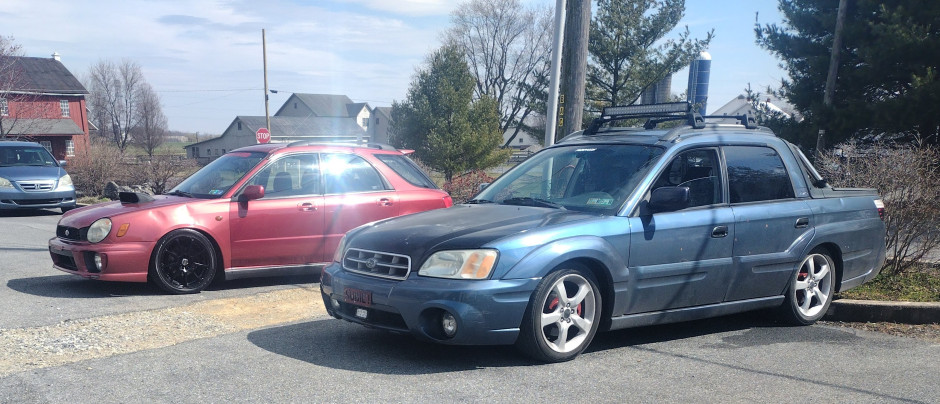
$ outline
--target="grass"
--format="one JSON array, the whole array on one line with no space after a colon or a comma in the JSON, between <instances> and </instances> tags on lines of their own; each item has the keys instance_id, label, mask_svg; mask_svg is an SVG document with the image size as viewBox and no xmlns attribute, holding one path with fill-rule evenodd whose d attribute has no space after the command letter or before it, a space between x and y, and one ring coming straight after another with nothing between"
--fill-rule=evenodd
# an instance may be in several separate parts
<instances>
[{"instance_id":1,"label":"grass","mask_svg":"<svg viewBox=\"0 0 940 404\"><path fill-rule=\"evenodd\" d=\"M883 272L874 279L860 286L845 292L840 293L840 297L850 299L922 302L940 302L940 266L933 264L923 264L912 268L903 274L891 275Z\"/></svg>"}]
</instances>

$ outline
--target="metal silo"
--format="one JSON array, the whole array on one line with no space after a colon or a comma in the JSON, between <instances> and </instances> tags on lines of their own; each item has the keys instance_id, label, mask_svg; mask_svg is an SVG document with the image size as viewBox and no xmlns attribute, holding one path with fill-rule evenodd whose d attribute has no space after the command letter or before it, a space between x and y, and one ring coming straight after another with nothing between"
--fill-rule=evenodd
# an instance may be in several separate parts
<instances>
[{"instance_id":1,"label":"metal silo","mask_svg":"<svg viewBox=\"0 0 940 404\"><path fill-rule=\"evenodd\" d=\"M711 60L710 54L706 52L701 52L698 58L692 61L689 68L689 73L687 99L696 106L701 115L706 115L706 105L707 99Z\"/></svg>"}]
</instances>

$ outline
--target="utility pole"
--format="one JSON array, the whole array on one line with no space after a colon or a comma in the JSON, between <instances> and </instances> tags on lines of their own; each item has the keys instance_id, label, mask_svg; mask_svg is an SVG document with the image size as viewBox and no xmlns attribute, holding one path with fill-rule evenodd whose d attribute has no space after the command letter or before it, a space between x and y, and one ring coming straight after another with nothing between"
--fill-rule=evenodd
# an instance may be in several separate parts
<instances>
[{"instance_id":1,"label":"utility pole","mask_svg":"<svg viewBox=\"0 0 940 404\"><path fill-rule=\"evenodd\" d=\"M551 67L550 85L548 97L547 116L544 143L546 147L555 143L556 130L559 126L559 84L561 65L562 42L564 37L565 15L566 0L556 0L554 28Z\"/></svg>"},{"instance_id":2,"label":"utility pole","mask_svg":"<svg viewBox=\"0 0 940 404\"><path fill-rule=\"evenodd\" d=\"M589 32L591 16L591 0L568 0L566 10L566 16L563 58L562 91L559 97L559 111L562 118L557 124L561 129L561 136L565 136L573 132L581 129L583 111L585 100L585 87Z\"/></svg>"},{"instance_id":3,"label":"utility pole","mask_svg":"<svg viewBox=\"0 0 940 404\"><path fill-rule=\"evenodd\" d=\"M268 84L267 71L266 50L265 29L262 29L263 58L264 84L265 115L266 119L266 129L269 131L269 137L272 133L270 121L269 108Z\"/></svg>"},{"instance_id":4,"label":"utility pole","mask_svg":"<svg viewBox=\"0 0 940 404\"><path fill-rule=\"evenodd\" d=\"M829 67L824 92L823 103L826 109L830 109L832 105L832 100L840 62L840 53L842 45L842 33L846 16L847 0L840 0L838 7L837 18L835 27ZM818 135L816 147L816 156L820 156L825 147L825 129L820 129Z\"/></svg>"}]
</instances>

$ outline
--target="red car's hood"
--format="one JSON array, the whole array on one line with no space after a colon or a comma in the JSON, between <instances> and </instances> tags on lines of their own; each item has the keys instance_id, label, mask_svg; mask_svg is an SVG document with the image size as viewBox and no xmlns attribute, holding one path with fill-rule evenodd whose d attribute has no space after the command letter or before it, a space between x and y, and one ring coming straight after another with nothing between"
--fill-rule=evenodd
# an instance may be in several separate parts
<instances>
[{"instance_id":1,"label":"red car's hood","mask_svg":"<svg viewBox=\"0 0 940 404\"><path fill-rule=\"evenodd\" d=\"M140 211L201 201L203 200L177 196L155 195L153 201L130 204L125 204L117 201L101 203L88 206L70 211L63 215L58 225L79 228L90 226L94 221L104 217L114 218L116 216L129 214Z\"/></svg>"}]
</instances>

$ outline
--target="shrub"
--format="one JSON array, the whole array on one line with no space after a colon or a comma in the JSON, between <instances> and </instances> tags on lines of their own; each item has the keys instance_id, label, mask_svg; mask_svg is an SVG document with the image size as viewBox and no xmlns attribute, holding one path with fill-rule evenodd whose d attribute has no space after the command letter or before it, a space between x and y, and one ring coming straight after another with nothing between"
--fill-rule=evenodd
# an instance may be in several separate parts
<instances>
[{"instance_id":1,"label":"shrub","mask_svg":"<svg viewBox=\"0 0 940 404\"><path fill-rule=\"evenodd\" d=\"M940 179L935 166L939 154L934 147L916 147L908 145L893 146L884 144L862 147L853 143L843 145L835 151L822 155L816 166L833 186L850 187L876 187L885 203L887 232L888 264L885 269L891 274L901 274L917 263L940 244Z\"/></svg>"},{"instance_id":2,"label":"shrub","mask_svg":"<svg viewBox=\"0 0 940 404\"><path fill-rule=\"evenodd\" d=\"M480 184L491 183L494 179L481 170L474 170L458 176L453 177L451 181L445 183L443 189L450 194L455 204L459 203L463 203L469 200L478 193Z\"/></svg>"},{"instance_id":3,"label":"shrub","mask_svg":"<svg viewBox=\"0 0 940 404\"><path fill-rule=\"evenodd\" d=\"M106 140L95 139L86 150L69 159L67 170L72 178L76 189L81 195L94 196L102 195L108 182L124 183L128 176L127 166L123 160L123 155L119 148L112 143Z\"/></svg>"}]
</instances>

